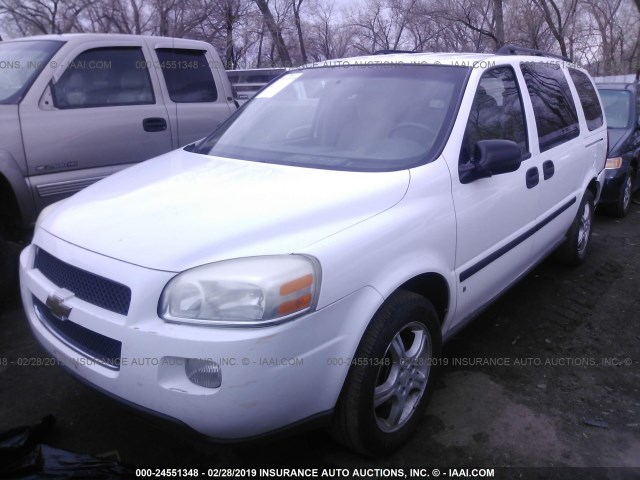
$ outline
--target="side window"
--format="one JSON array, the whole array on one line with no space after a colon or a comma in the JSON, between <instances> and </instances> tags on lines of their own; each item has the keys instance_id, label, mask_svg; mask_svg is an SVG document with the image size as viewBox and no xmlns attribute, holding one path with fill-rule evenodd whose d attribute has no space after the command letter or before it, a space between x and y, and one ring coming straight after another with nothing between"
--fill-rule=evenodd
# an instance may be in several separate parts
<instances>
[{"instance_id":1,"label":"side window","mask_svg":"<svg viewBox=\"0 0 640 480\"><path fill-rule=\"evenodd\" d=\"M579 136L579 124L575 105L566 79L562 70L558 64L552 63L529 62L521 64L521 68L532 103L536 119L540 147L540 151L544 152L556 146Z\"/></svg>"},{"instance_id":2,"label":"side window","mask_svg":"<svg viewBox=\"0 0 640 480\"><path fill-rule=\"evenodd\" d=\"M523 154L528 153L527 132L521 96L513 70L509 67L498 67L490 70L483 74L476 92L467 124L460 156L460 164L474 161L475 143L480 140L497 139L510 140L520 145Z\"/></svg>"},{"instance_id":3,"label":"side window","mask_svg":"<svg viewBox=\"0 0 640 480\"><path fill-rule=\"evenodd\" d=\"M78 55L69 65L53 89L54 103L57 108L65 109L97 107L121 105L154 104L155 99L148 72L145 67L146 63L144 56L140 48L120 47L116 48L100 48L88 50Z\"/></svg>"},{"instance_id":4,"label":"side window","mask_svg":"<svg viewBox=\"0 0 640 480\"><path fill-rule=\"evenodd\" d=\"M156 49L170 98L173 102L180 103L213 102L217 100L218 96L212 72L205 55L205 51L182 49Z\"/></svg>"},{"instance_id":5,"label":"side window","mask_svg":"<svg viewBox=\"0 0 640 480\"><path fill-rule=\"evenodd\" d=\"M591 81L587 75L580 71L573 69L569 69L570 76L576 88L585 116L588 129L591 131L603 125L603 114L598 97Z\"/></svg>"}]
</instances>

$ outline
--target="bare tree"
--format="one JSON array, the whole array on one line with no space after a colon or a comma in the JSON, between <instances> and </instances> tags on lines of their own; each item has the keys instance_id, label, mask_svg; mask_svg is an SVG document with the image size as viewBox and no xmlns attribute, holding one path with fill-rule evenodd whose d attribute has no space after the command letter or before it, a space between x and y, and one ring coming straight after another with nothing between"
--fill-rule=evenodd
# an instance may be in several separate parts
<instances>
[{"instance_id":1,"label":"bare tree","mask_svg":"<svg viewBox=\"0 0 640 480\"><path fill-rule=\"evenodd\" d=\"M301 56L302 62L304 64L308 63L307 55L305 47L305 43L303 34L300 14L300 10L303 2L303 0L292 0L292 5L294 17L294 21L297 33Z\"/></svg>"},{"instance_id":2,"label":"bare tree","mask_svg":"<svg viewBox=\"0 0 640 480\"><path fill-rule=\"evenodd\" d=\"M86 8L91 5L91 0L0 0L0 14L11 19L15 23L15 27L21 35L63 33L81 30L78 23L79 17Z\"/></svg>"},{"instance_id":3,"label":"bare tree","mask_svg":"<svg viewBox=\"0 0 640 480\"><path fill-rule=\"evenodd\" d=\"M475 33L475 41L474 49L479 52L488 50L494 51L505 43L504 20L504 12L502 0L452 0L447 3L443 3L440 7L434 10L434 13L444 21L459 23L471 32ZM490 40L491 43L487 45L486 40Z\"/></svg>"},{"instance_id":4,"label":"bare tree","mask_svg":"<svg viewBox=\"0 0 640 480\"><path fill-rule=\"evenodd\" d=\"M254 0L259 9L262 14L266 28L270 31L273 46L277 50L280 60L284 66L291 67L292 63L291 58L283 37L281 28L275 20L273 15L266 0Z\"/></svg>"},{"instance_id":5,"label":"bare tree","mask_svg":"<svg viewBox=\"0 0 640 480\"><path fill-rule=\"evenodd\" d=\"M556 0L532 0L540 9L543 13L544 18L552 34L558 43L562 56L568 56L566 37L568 27L573 19L578 5L578 0L570 0L566 1L565 10L564 15Z\"/></svg>"}]
</instances>

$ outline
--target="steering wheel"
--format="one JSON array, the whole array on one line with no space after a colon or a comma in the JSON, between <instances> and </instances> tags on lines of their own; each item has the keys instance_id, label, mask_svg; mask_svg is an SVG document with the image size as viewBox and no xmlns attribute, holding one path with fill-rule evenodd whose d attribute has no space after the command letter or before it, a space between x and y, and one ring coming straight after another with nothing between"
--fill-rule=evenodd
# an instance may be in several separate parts
<instances>
[{"instance_id":1,"label":"steering wheel","mask_svg":"<svg viewBox=\"0 0 640 480\"><path fill-rule=\"evenodd\" d=\"M392 138L395 137L405 138L411 140L418 141L426 137L431 140L436 139L437 131L431 127L421 123L407 121L398 124L390 130L388 137ZM400 134L404 130L407 134Z\"/></svg>"}]
</instances>

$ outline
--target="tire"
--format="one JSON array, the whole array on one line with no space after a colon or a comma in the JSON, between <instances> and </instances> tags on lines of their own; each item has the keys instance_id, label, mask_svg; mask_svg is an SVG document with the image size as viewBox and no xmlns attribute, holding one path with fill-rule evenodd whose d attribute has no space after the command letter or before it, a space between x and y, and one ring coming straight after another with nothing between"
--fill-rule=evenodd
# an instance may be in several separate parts
<instances>
[{"instance_id":1,"label":"tire","mask_svg":"<svg viewBox=\"0 0 640 480\"><path fill-rule=\"evenodd\" d=\"M20 247L16 244L5 240L0 231L0 306L12 303L18 300L18 294L19 276L18 272Z\"/></svg>"},{"instance_id":2,"label":"tire","mask_svg":"<svg viewBox=\"0 0 640 480\"><path fill-rule=\"evenodd\" d=\"M625 217L628 213L630 207L633 190L633 180L635 177L635 172L631 171L626 174L618 199L614 205L612 205L611 210L612 215L621 218Z\"/></svg>"},{"instance_id":3,"label":"tire","mask_svg":"<svg viewBox=\"0 0 640 480\"><path fill-rule=\"evenodd\" d=\"M567 233L567 237L563 244L557 250L555 256L557 260L564 264L571 266L576 266L582 263L586 257L591 236L593 223L594 205L594 197L590 190L586 190L575 218L570 228Z\"/></svg>"},{"instance_id":4,"label":"tire","mask_svg":"<svg viewBox=\"0 0 640 480\"><path fill-rule=\"evenodd\" d=\"M363 455L375 456L392 452L402 446L414 432L418 425L431 395L437 374L442 342L440 322L432 304L422 296L406 291L398 291L387 300L373 318L361 340L338 402L331 427L333 436L338 442Z\"/></svg>"}]
</instances>

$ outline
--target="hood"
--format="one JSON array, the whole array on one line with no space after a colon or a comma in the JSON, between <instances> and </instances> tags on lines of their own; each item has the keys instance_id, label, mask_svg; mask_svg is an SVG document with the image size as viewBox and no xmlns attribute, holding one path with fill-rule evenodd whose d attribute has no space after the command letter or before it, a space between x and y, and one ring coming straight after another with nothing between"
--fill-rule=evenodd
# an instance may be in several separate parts
<instances>
[{"instance_id":1,"label":"hood","mask_svg":"<svg viewBox=\"0 0 640 480\"><path fill-rule=\"evenodd\" d=\"M175 272L224 259L258 255L299 252L305 247L386 210L401 200L409 186L408 170L393 172L346 172L267 164L208 156L177 150L120 172L85 189L54 208L41 224L42 228L55 236L80 247L120 260L145 267Z\"/></svg>"}]
</instances>

